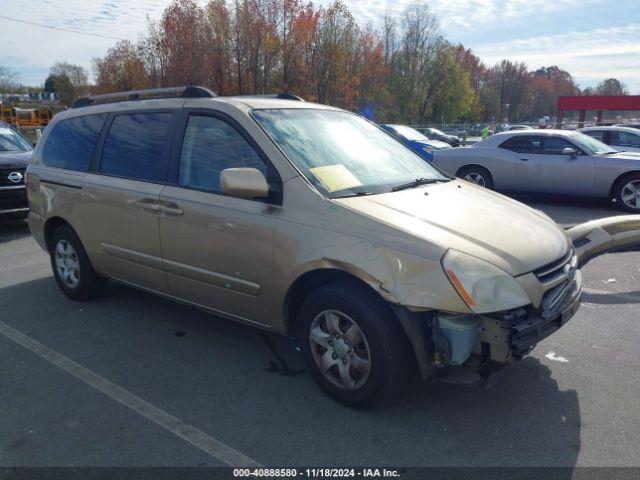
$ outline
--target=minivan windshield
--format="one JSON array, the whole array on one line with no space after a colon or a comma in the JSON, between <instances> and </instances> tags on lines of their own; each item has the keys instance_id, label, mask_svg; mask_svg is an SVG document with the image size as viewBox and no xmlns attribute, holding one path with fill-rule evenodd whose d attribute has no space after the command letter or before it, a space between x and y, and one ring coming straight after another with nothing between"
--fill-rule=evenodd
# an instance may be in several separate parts
<instances>
[{"instance_id":1,"label":"minivan windshield","mask_svg":"<svg viewBox=\"0 0 640 480\"><path fill-rule=\"evenodd\" d=\"M27 152L32 150L32 148L28 141L24 139L21 135L8 128L0 128L0 153L15 152Z\"/></svg>"},{"instance_id":2,"label":"minivan windshield","mask_svg":"<svg viewBox=\"0 0 640 480\"><path fill-rule=\"evenodd\" d=\"M618 150L614 149L608 145L590 136L580 132L571 132L571 139L580 147L586 150L591 152L596 155L601 155L614 153L618 153Z\"/></svg>"},{"instance_id":3,"label":"minivan windshield","mask_svg":"<svg viewBox=\"0 0 640 480\"><path fill-rule=\"evenodd\" d=\"M415 186L435 181L445 181L449 179L408 148L378 127L358 115L343 111L314 109L258 109L251 112L257 121L279 146L289 159L316 188L332 197L381 193L390 191L395 187L419 180Z\"/></svg>"}]
</instances>

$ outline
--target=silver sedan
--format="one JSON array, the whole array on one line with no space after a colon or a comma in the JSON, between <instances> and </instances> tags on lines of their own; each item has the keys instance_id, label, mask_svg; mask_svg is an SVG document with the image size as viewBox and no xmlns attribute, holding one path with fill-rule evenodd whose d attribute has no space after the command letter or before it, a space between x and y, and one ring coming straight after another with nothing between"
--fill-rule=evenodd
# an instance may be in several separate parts
<instances>
[{"instance_id":1,"label":"silver sedan","mask_svg":"<svg viewBox=\"0 0 640 480\"><path fill-rule=\"evenodd\" d=\"M553 130L525 130L507 132L494 135L470 147L454 148L435 152L433 163L446 172L487 188L503 191L569 195L615 200L618 206L626 210L640 213L640 152L620 152L591 137L575 131Z\"/></svg>"}]
</instances>

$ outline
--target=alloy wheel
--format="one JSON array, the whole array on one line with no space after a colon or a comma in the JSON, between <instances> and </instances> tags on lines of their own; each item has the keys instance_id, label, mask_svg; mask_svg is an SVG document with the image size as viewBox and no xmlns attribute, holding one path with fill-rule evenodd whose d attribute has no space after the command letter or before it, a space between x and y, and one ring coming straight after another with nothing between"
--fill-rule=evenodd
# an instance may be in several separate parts
<instances>
[{"instance_id":1,"label":"alloy wheel","mask_svg":"<svg viewBox=\"0 0 640 480\"><path fill-rule=\"evenodd\" d=\"M80 264L77 252L71 244L66 239L60 239L55 248L55 264L60 279L67 288L73 289L77 287L80 281Z\"/></svg>"},{"instance_id":2,"label":"alloy wheel","mask_svg":"<svg viewBox=\"0 0 640 480\"><path fill-rule=\"evenodd\" d=\"M626 206L632 209L640 209L640 180L633 180L624 185L620 195L622 200Z\"/></svg>"},{"instance_id":3,"label":"alloy wheel","mask_svg":"<svg viewBox=\"0 0 640 480\"><path fill-rule=\"evenodd\" d=\"M481 174L472 172L464 176L463 179L471 183L484 187L486 186L486 183L484 178Z\"/></svg>"},{"instance_id":4,"label":"alloy wheel","mask_svg":"<svg viewBox=\"0 0 640 480\"><path fill-rule=\"evenodd\" d=\"M362 386L369 377L371 369L371 352L364 333L354 320L344 313L336 310L325 310L318 314L314 319L311 325L309 339L313 358L318 368L325 378L337 387L348 390L355 390Z\"/></svg>"}]
</instances>

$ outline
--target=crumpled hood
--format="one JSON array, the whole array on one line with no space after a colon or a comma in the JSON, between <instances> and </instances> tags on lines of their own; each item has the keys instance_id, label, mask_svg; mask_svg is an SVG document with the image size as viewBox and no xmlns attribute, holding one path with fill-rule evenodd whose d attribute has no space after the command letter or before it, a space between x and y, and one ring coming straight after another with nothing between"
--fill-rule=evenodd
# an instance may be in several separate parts
<instances>
[{"instance_id":1,"label":"crumpled hood","mask_svg":"<svg viewBox=\"0 0 640 480\"><path fill-rule=\"evenodd\" d=\"M496 193L463 181L456 180L402 191L376 195L344 198L335 201L352 210L384 223L400 231L441 247L443 252L450 247L488 261L514 276L530 272L563 256L571 246L570 240L564 231L546 215L521 203Z\"/></svg>"},{"instance_id":2,"label":"crumpled hood","mask_svg":"<svg viewBox=\"0 0 640 480\"><path fill-rule=\"evenodd\" d=\"M28 164L30 159L33 152L29 151L30 152L0 152L0 167L12 167L25 168Z\"/></svg>"}]
</instances>

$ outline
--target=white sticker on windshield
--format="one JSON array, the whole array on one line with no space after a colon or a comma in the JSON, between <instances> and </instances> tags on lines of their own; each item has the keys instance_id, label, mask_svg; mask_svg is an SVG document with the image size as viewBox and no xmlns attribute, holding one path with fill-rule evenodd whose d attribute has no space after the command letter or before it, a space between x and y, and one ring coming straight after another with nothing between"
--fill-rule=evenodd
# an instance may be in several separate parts
<instances>
[{"instance_id":1,"label":"white sticker on windshield","mask_svg":"<svg viewBox=\"0 0 640 480\"><path fill-rule=\"evenodd\" d=\"M308 170L317 178L327 191L331 193L337 191L359 186L363 185L343 164L337 164L333 165L312 168Z\"/></svg>"}]
</instances>

